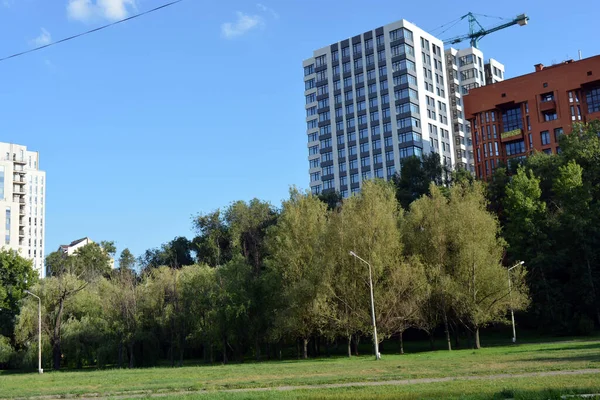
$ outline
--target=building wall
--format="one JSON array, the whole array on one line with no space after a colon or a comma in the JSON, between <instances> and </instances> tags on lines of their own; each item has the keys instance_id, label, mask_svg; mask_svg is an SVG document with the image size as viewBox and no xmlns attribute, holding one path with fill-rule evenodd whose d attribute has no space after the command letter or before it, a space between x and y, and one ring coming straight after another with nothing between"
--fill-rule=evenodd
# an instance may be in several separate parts
<instances>
[{"instance_id":1,"label":"building wall","mask_svg":"<svg viewBox=\"0 0 600 400\"><path fill-rule=\"evenodd\" d=\"M507 162L511 159L519 160L535 151L554 153L559 152L558 137L563 133L569 133L574 122L585 122L600 118L600 110L591 112L585 95L595 89L600 88L600 55L578 61L571 61L548 67L537 65L536 72L470 91L464 98L465 113L470 122L475 140L476 173L478 177L488 179L500 162ZM503 116L508 114L509 110L519 110L521 128L506 125ZM494 150L498 145L498 153ZM488 138L488 128L491 133ZM492 152L490 156L490 144Z\"/></svg>"},{"instance_id":2,"label":"building wall","mask_svg":"<svg viewBox=\"0 0 600 400\"><path fill-rule=\"evenodd\" d=\"M345 197L360 190L363 179L379 178L390 179L399 169L402 158L434 151L440 153L440 158L450 166L454 165L454 153L450 130L448 97L445 84L445 59L443 55L443 42L404 20L402 20L314 51L313 57L303 61L306 104L307 140L310 186L313 193L332 190L338 191Z\"/></svg>"},{"instance_id":3,"label":"building wall","mask_svg":"<svg viewBox=\"0 0 600 400\"><path fill-rule=\"evenodd\" d=\"M472 143L472 137L469 122L465 119L462 99L470 90L502 80L504 75L504 66L493 58L484 64L484 55L479 49L472 47L462 49L449 48L445 51L446 57L446 63L452 120L452 129L454 141L456 166L468 170L473 173L475 172L474 150Z\"/></svg>"},{"instance_id":4,"label":"building wall","mask_svg":"<svg viewBox=\"0 0 600 400\"><path fill-rule=\"evenodd\" d=\"M5 231L0 240L3 247L19 251L22 256L32 260L34 267L42 277L45 276L44 261L45 193L45 172L39 170L39 156L37 152L28 151L26 146L6 143L0 143L0 194L0 226Z\"/></svg>"}]
</instances>

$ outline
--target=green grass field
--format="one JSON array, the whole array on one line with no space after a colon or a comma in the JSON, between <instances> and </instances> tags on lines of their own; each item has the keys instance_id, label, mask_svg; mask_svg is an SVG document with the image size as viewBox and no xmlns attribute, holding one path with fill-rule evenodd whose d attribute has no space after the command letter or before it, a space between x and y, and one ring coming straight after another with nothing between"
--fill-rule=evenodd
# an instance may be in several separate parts
<instances>
[{"instance_id":1,"label":"green grass field","mask_svg":"<svg viewBox=\"0 0 600 400\"><path fill-rule=\"evenodd\" d=\"M312 385L351 382L365 382L427 378L482 376L552 371L600 369L600 339L493 347L476 350L436 351L402 355L383 354L382 360L376 362L371 356L324 358L315 360L283 361L175 368L159 368L124 370L90 370L74 372L48 372L40 376L34 373L20 373L0 374L0 398L77 395L84 396L134 395L137 390L143 394L179 392L163 398L349 398L505 398L551 398L555 395L573 393L600 393L600 374L596 373L582 375L471 380L387 386L256 392L216 392L220 390Z\"/></svg>"}]
</instances>

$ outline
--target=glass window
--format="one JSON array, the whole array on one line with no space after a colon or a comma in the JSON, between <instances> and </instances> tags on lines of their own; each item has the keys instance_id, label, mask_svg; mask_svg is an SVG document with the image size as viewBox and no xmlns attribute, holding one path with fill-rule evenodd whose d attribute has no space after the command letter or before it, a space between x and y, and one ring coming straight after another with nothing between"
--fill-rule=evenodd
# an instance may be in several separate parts
<instances>
[{"instance_id":1,"label":"glass window","mask_svg":"<svg viewBox=\"0 0 600 400\"><path fill-rule=\"evenodd\" d=\"M305 67L304 68L304 72L305 76L309 75L314 73L314 64L312 64Z\"/></svg>"},{"instance_id":2,"label":"glass window","mask_svg":"<svg viewBox=\"0 0 600 400\"><path fill-rule=\"evenodd\" d=\"M350 160L350 170L353 170L358 169L358 160L356 159L352 159L354 160Z\"/></svg>"},{"instance_id":3,"label":"glass window","mask_svg":"<svg viewBox=\"0 0 600 400\"><path fill-rule=\"evenodd\" d=\"M418 147L414 146L409 146L411 147L401 148L399 149L399 153L400 159L401 159L413 156L420 157L422 156L422 149Z\"/></svg>"},{"instance_id":4,"label":"glass window","mask_svg":"<svg viewBox=\"0 0 600 400\"><path fill-rule=\"evenodd\" d=\"M349 57L350 55L350 51L349 47L345 47L343 48L342 49L342 57Z\"/></svg>"},{"instance_id":5,"label":"glass window","mask_svg":"<svg viewBox=\"0 0 600 400\"><path fill-rule=\"evenodd\" d=\"M362 101L357 102L357 111L362 111L366 109L366 102L364 100L360 100Z\"/></svg>"},{"instance_id":6,"label":"glass window","mask_svg":"<svg viewBox=\"0 0 600 400\"><path fill-rule=\"evenodd\" d=\"M312 168L318 168L320 165L319 158L317 158L309 160L309 167Z\"/></svg>"},{"instance_id":7,"label":"glass window","mask_svg":"<svg viewBox=\"0 0 600 400\"><path fill-rule=\"evenodd\" d=\"M588 113L600 112L600 87L597 87L587 91L586 96L586 100L588 109Z\"/></svg>"},{"instance_id":8,"label":"glass window","mask_svg":"<svg viewBox=\"0 0 600 400\"><path fill-rule=\"evenodd\" d=\"M362 58L358 58L354 60L354 69L362 69L363 65L362 60Z\"/></svg>"},{"instance_id":9,"label":"glass window","mask_svg":"<svg viewBox=\"0 0 600 400\"><path fill-rule=\"evenodd\" d=\"M339 165L339 172L345 172L346 170L346 162L340 162Z\"/></svg>"},{"instance_id":10,"label":"glass window","mask_svg":"<svg viewBox=\"0 0 600 400\"><path fill-rule=\"evenodd\" d=\"M540 133L541 139L541 141L542 145L546 145L550 144L550 135L549 131L543 131Z\"/></svg>"},{"instance_id":11,"label":"glass window","mask_svg":"<svg viewBox=\"0 0 600 400\"><path fill-rule=\"evenodd\" d=\"M522 129L523 125L521 109L520 107L517 107L504 111L502 116L503 122L504 132L506 132L517 129Z\"/></svg>"},{"instance_id":12,"label":"glass window","mask_svg":"<svg viewBox=\"0 0 600 400\"><path fill-rule=\"evenodd\" d=\"M316 57L315 60L315 66L318 67L325 65L326 65L326 55L321 55L323 56Z\"/></svg>"},{"instance_id":13,"label":"glass window","mask_svg":"<svg viewBox=\"0 0 600 400\"><path fill-rule=\"evenodd\" d=\"M376 40L377 46L380 46L384 44L385 43L384 39L384 35L377 35Z\"/></svg>"},{"instance_id":14,"label":"glass window","mask_svg":"<svg viewBox=\"0 0 600 400\"><path fill-rule=\"evenodd\" d=\"M509 156L519 154L521 154L525 152L525 145L523 140L519 140L519 141L510 142L506 144L506 155Z\"/></svg>"},{"instance_id":15,"label":"glass window","mask_svg":"<svg viewBox=\"0 0 600 400\"><path fill-rule=\"evenodd\" d=\"M350 62L344 62L342 66L343 67L342 69L344 73L348 73L351 72L351 66Z\"/></svg>"},{"instance_id":16,"label":"glass window","mask_svg":"<svg viewBox=\"0 0 600 400\"><path fill-rule=\"evenodd\" d=\"M373 47L373 39L365 39L364 43L365 47L366 50L374 48Z\"/></svg>"}]
</instances>

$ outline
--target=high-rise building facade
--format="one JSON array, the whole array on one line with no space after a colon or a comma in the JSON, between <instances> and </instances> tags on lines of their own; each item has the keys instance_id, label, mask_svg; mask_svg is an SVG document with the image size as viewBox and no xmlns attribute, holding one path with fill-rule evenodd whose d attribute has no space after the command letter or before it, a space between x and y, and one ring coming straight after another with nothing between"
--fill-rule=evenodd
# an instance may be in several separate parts
<instances>
[{"instance_id":1,"label":"high-rise building facade","mask_svg":"<svg viewBox=\"0 0 600 400\"><path fill-rule=\"evenodd\" d=\"M571 60L547 67L540 64L535 66L535 72L472 90L464 98L465 117L469 121L474 139L476 174L479 178L489 179L500 162L506 163L512 160L520 160L537 150L548 154L560 152L558 138L564 133L570 133L573 122L585 122L600 118L600 55L578 61Z\"/></svg>"},{"instance_id":2,"label":"high-rise building facade","mask_svg":"<svg viewBox=\"0 0 600 400\"><path fill-rule=\"evenodd\" d=\"M472 47L462 49L449 48L445 51L446 59L448 90L450 98L450 105L452 117L452 129L454 141L456 167L467 169L473 173L475 172L475 161L470 126L464 115L462 99L472 89L502 81L504 77L504 65L493 59L484 64L484 55L479 49Z\"/></svg>"},{"instance_id":3,"label":"high-rise building facade","mask_svg":"<svg viewBox=\"0 0 600 400\"><path fill-rule=\"evenodd\" d=\"M422 155L429 152L438 152L443 163L450 167L454 165L454 141L451 136L451 117L446 84L446 68L442 41L405 20L401 20L314 51L313 57L303 61L304 73L309 170L311 191L316 194L325 191L337 191L344 197L359 191L363 180L375 178L390 179L399 169L403 158Z\"/></svg>"},{"instance_id":4,"label":"high-rise building facade","mask_svg":"<svg viewBox=\"0 0 600 400\"><path fill-rule=\"evenodd\" d=\"M1 247L17 250L25 258L31 259L35 270L37 270L41 277L45 277L44 260L44 250L45 172L39 169L39 153L32 151L28 151L26 146L7 143L0 143L0 202L1 210L0 223L4 230Z\"/></svg>"}]
</instances>

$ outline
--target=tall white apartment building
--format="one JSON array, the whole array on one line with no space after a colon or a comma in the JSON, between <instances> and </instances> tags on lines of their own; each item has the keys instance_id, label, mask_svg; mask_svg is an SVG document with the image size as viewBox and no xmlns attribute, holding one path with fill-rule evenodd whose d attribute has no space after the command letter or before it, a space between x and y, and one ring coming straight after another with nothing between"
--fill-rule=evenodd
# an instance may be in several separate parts
<instances>
[{"instance_id":1,"label":"tall white apartment building","mask_svg":"<svg viewBox=\"0 0 600 400\"><path fill-rule=\"evenodd\" d=\"M363 180L374 178L390 179L400 168L402 159L431 152L439 152L441 161L451 168L454 164L454 141L451 136L451 118L446 79L446 67L442 41L405 20L401 20L316 50L311 57L303 62L304 72L309 171L311 191L316 194L326 191L337 191L344 197L359 191Z\"/></svg>"},{"instance_id":2,"label":"tall white apartment building","mask_svg":"<svg viewBox=\"0 0 600 400\"><path fill-rule=\"evenodd\" d=\"M504 80L504 65L491 58L488 63L484 63L483 53L479 49L472 47L467 48L458 50L454 48L450 48L445 51L446 59L448 90L450 98L450 106L452 118L452 129L454 140L456 167L467 169L471 172L475 173L475 163L469 122L465 120L462 99L471 89L498 82Z\"/></svg>"},{"instance_id":3,"label":"tall white apartment building","mask_svg":"<svg viewBox=\"0 0 600 400\"><path fill-rule=\"evenodd\" d=\"M32 260L34 268L41 277L45 277L44 258L45 180L45 172L39 169L39 152L28 151L26 146L7 143L0 143L0 223L4 230L1 247L17 250L24 257Z\"/></svg>"}]
</instances>

